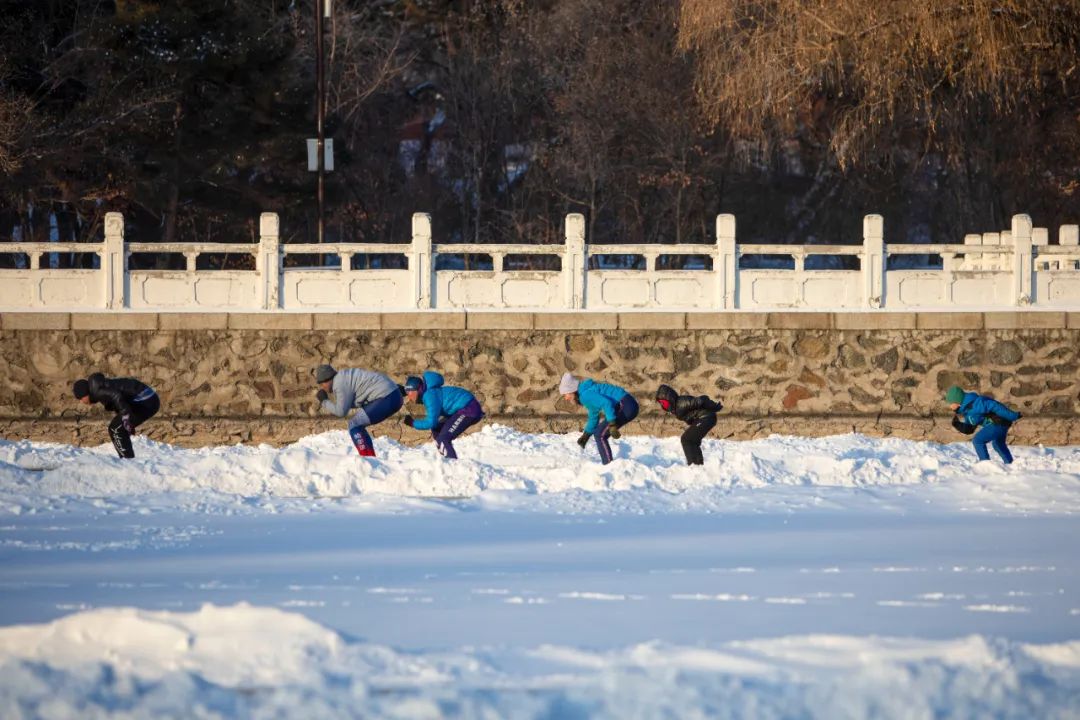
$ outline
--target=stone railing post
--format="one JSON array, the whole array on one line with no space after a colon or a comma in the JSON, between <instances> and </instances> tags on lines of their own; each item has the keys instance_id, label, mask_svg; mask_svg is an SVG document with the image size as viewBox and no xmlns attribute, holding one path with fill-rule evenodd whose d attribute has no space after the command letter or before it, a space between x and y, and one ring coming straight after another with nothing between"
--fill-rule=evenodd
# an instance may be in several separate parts
<instances>
[{"instance_id":1,"label":"stone railing post","mask_svg":"<svg viewBox=\"0 0 1080 720\"><path fill-rule=\"evenodd\" d=\"M881 308L885 306L886 269L886 259L883 234L883 216L875 214L864 216L863 231L863 249L861 266L863 278L863 297L865 306L872 308Z\"/></svg>"},{"instance_id":2,"label":"stone railing post","mask_svg":"<svg viewBox=\"0 0 1080 720\"><path fill-rule=\"evenodd\" d=\"M124 216L118 212L107 212L105 218L105 227L104 244L100 263L103 280L103 306L108 309L122 309L127 306L126 277L126 252L124 244Z\"/></svg>"},{"instance_id":3,"label":"stone railing post","mask_svg":"<svg viewBox=\"0 0 1080 720\"><path fill-rule=\"evenodd\" d=\"M717 253L714 270L717 276L717 290L718 308L723 309L737 309L738 305L737 283L738 265L738 258L736 242L736 223L735 216L731 214L721 214L716 217L716 233Z\"/></svg>"},{"instance_id":4,"label":"stone railing post","mask_svg":"<svg viewBox=\"0 0 1080 720\"><path fill-rule=\"evenodd\" d=\"M564 226L565 241L562 272L564 279L564 302L566 309L581 309L585 307L586 295L586 271L585 220L583 215L578 213L571 213L566 216Z\"/></svg>"},{"instance_id":5,"label":"stone railing post","mask_svg":"<svg viewBox=\"0 0 1080 720\"><path fill-rule=\"evenodd\" d=\"M263 310L280 309L281 267L280 238L280 225L279 216L274 212L261 213L259 225L260 234L259 241L259 248L256 258L256 270L259 274L260 288L260 305Z\"/></svg>"},{"instance_id":6,"label":"stone railing post","mask_svg":"<svg viewBox=\"0 0 1080 720\"><path fill-rule=\"evenodd\" d=\"M1011 231L1011 239L1014 249L1012 261L1013 279L1013 302L1020 306L1033 304L1034 299L1032 288L1033 262L1032 235L1032 222L1030 217L1025 214L1012 216Z\"/></svg>"},{"instance_id":7,"label":"stone railing post","mask_svg":"<svg viewBox=\"0 0 1080 720\"><path fill-rule=\"evenodd\" d=\"M430 214L424 213L414 213L412 217L412 243L409 255L409 265L411 270L413 287L412 292L414 306L419 309L429 309L433 307L432 280L434 263L433 258L431 220Z\"/></svg>"}]
</instances>

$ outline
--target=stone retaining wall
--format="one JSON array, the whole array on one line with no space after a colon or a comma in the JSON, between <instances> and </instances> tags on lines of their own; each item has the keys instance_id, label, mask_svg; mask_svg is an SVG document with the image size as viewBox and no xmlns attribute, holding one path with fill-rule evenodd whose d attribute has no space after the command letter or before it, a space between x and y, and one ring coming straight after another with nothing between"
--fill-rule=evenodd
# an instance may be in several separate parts
<instances>
[{"instance_id":1,"label":"stone retaining wall","mask_svg":"<svg viewBox=\"0 0 1080 720\"><path fill-rule=\"evenodd\" d=\"M1011 434L1017 443L1080 444L1080 312L1020 312L995 313L479 313L445 312L365 314L0 313L0 436L94 443L104 442L105 411L78 405L70 397L70 381L94 371L138 376L158 388L164 402L163 414L145 426L149 437L189 445L241 442L289 442L310 433L343 426L340 421L317 414L310 370L320 362L382 369L397 379L430 368L477 393L491 420L528 430L576 431L585 414L558 399L555 386L565 370L623 385L645 402L637 432L676 434L682 427L654 411L651 398L657 384L665 381L678 389L722 398L726 407L714 436L742 438L781 433L816 435L849 432L956 441L941 395L951 383L992 394L1026 414ZM424 435L387 422L376 433L413 441L427 440Z\"/></svg>"}]
</instances>

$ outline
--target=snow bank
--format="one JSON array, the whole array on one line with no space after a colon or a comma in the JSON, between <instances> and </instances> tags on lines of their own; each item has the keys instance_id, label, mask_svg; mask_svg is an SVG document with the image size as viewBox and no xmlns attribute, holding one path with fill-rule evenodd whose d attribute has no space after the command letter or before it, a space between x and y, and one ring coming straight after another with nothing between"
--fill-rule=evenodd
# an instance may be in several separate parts
<instances>
[{"instance_id":1,"label":"snow bank","mask_svg":"<svg viewBox=\"0 0 1080 720\"><path fill-rule=\"evenodd\" d=\"M600 464L593 445L581 452L572 435L524 434L503 426L490 425L458 442L461 461L445 461L430 444L412 449L385 438L376 440L377 460L358 458L343 430L311 436L283 448L235 445L190 450L137 438L135 461L120 461L108 445L90 449L43 443L0 441L0 508L16 513L54 507L59 499L96 498L123 501L165 493L186 493L208 507L237 502L236 498L276 499L362 498L366 501L408 498L472 498L505 508L567 509L573 512L604 512L732 508L732 497L755 490L796 490L801 503L826 499L813 491L839 488L878 491L939 484L950 488L949 502L972 509L1072 513L1080 509L1080 448L1016 448L1016 462L1008 469L995 461L977 463L968 443L950 445L849 435L824 438L776 437L752 441L706 440L704 467L686 467L677 438L632 437L613 443L617 460L606 467Z\"/></svg>"},{"instance_id":2,"label":"snow bank","mask_svg":"<svg viewBox=\"0 0 1080 720\"><path fill-rule=\"evenodd\" d=\"M654 642L601 652L556 645L524 649L466 648L456 651L409 653L342 637L298 615L244 604L229 607L206 606L194 613L147 612L131 609L98 610L74 614L45 625L0 628L0 713L4 718L133 716L220 717L501 717L747 717L1064 717L1074 713L1080 690L1080 642L1036 646L974 636L945 641L813 635L694 648Z\"/></svg>"}]
</instances>

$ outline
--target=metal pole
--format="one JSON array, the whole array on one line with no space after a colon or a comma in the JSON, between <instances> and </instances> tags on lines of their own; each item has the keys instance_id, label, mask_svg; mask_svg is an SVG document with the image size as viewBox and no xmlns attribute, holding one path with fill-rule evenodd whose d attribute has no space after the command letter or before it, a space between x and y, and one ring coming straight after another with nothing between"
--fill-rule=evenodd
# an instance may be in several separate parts
<instances>
[{"instance_id":1,"label":"metal pole","mask_svg":"<svg viewBox=\"0 0 1080 720\"><path fill-rule=\"evenodd\" d=\"M317 134L317 243L324 243L324 150L325 84L323 46L323 6L324 0L315 0L315 40L317 96L316 100Z\"/></svg>"}]
</instances>

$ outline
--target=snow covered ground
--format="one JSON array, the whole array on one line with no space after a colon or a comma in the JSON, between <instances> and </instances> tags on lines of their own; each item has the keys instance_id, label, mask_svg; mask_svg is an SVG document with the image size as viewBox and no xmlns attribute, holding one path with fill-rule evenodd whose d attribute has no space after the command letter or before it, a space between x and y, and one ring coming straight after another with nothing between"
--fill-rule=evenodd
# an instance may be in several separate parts
<instances>
[{"instance_id":1,"label":"snow covered ground","mask_svg":"<svg viewBox=\"0 0 1080 720\"><path fill-rule=\"evenodd\" d=\"M850 436L706 442L704 468L685 468L677 439L633 437L618 442L618 461L600 467L594 447L582 454L571 436L527 435L490 425L458 442L461 462L444 462L430 445L414 450L380 438L374 463L357 458L344 432L325 433L284 448L234 446L189 450L138 440L136 461L120 462L108 446L92 448L0 440L0 717L507 717L520 718L785 717L1080 717L1080 448L1017 447L1014 466L976 462L970 447Z\"/></svg>"}]
</instances>

